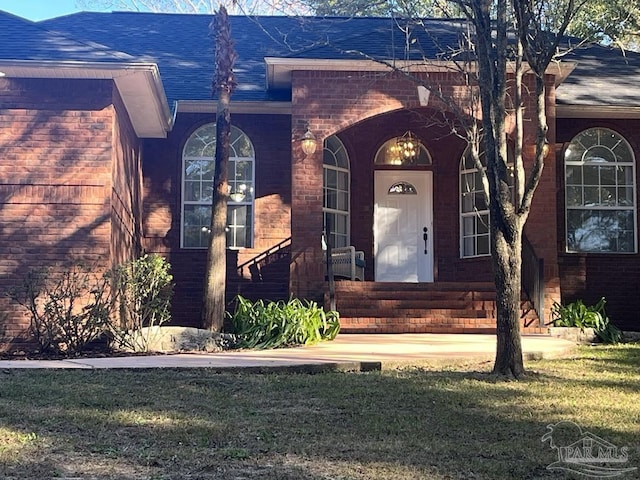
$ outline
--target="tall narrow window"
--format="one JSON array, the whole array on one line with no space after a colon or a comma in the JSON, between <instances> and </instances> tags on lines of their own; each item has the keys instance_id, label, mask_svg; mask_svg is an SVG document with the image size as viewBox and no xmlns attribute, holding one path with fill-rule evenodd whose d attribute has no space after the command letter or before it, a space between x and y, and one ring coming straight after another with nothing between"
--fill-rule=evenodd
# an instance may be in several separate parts
<instances>
[{"instance_id":1,"label":"tall narrow window","mask_svg":"<svg viewBox=\"0 0 640 480\"><path fill-rule=\"evenodd\" d=\"M467 148L462 158L460 166L460 194L461 258L490 255L489 215L489 207L485 195L481 171L477 169L471 154ZM484 165L484 155L481 155L481 160Z\"/></svg>"},{"instance_id":2,"label":"tall narrow window","mask_svg":"<svg viewBox=\"0 0 640 480\"><path fill-rule=\"evenodd\" d=\"M350 206L350 175L348 155L342 142L335 135L327 138L324 145L323 160L323 210L324 226L329 221L331 228L330 240L332 247L342 247L350 245L350 220L349 216Z\"/></svg>"},{"instance_id":3,"label":"tall narrow window","mask_svg":"<svg viewBox=\"0 0 640 480\"><path fill-rule=\"evenodd\" d=\"M571 142L565 152L565 196L566 218L566 249L570 252L636 253L636 222L635 161L632 149L626 140L616 132L605 128L591 128L577 135Z\"/></svg>"},{"instance_id":4,"label":"tall narrow window","mask_svg":"<svg viewBox=\"0 0 640 480\"><path fill-rule=\"evenodd\" d=\"M489 206L484 191L482 172L477 169L469 148L463 155L460 166L460 249L462 258L476 257L490 255L491 251L490 234L490 217ZM508 148L508 170L510 174L507 180L513 195L513 151ZM486 161L484 152L480 152L480 158L481 164L486 167Z\"/></svg>"},{"instance_id":5,"label":"tall narrow window","mask_svg":"<svg viewBox=\"0 0 640 480\"><path fill-rule=\"evenodd\" d=\"M182 247L187 248L206 248L208 244L213 186L214 161L216 140L215 136L216 126L211 122L200 127L188 138L183 151L182 206ZM240 130L232 125L230 139L230 155L228 169L228 177L230 196L227 208L227 247L232 248L251 247L253 238L254 183L254 165L255 155L251 140Z\"/></svg>"}]
</instances>

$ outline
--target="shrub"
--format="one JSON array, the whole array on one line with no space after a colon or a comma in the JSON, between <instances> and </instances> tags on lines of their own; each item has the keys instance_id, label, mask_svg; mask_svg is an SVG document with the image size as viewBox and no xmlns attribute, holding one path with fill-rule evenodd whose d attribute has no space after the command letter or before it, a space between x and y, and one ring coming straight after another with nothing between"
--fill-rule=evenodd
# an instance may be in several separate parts
<instances>
[{"instance_id":1,"label":"shrub","mask_svg":"<svg viewBox=\"0 0 640 480\"><path fill-rule=\"evenodd\" d=\"M118 314L110 326L117 347L129 348L138 351L147 351L150 339L155 327L159 327L170 319L170 307L173 294L173 278L170 272L170 264L161 256L153 254L146 254L128 263L113 268L109 273L116 309ZM143 327L150 327L143 331Z\"/></svg>"},{"instance_id":2,"label":"shrub","mask_svg":"<svg viewBox=\"0 0 640 480\"><path fill-rule=\"evenodd\" d=\"M582 300L578 300L565 306L555 302L552 308L553 325L557 327L577 327L583 330L586 328L592 328L599 339L605 343L617 343L621 341L622 337L622 332L614 325L610 321L605 311L606 300L603 296L598 303L592 306L585 305Z\"/></svg>"},{"instance_id":3,"label":"shrub","mask_svg":"<svg viewBox=\"0 0 640 480\"><path fill-rule=\"evenodd\" d=\"M253 302L237 295L235 312L229 316L235 332L238 336L239 340L238 346L244 348L273 348L284 347L292 345L313 344L323 340L333 340L339 332L339 312L331 311L326 312L314 302L290 298L290 301L266 302L260 300Z\"/></svg>"},{"instance_id":4,"label":"shrub","mask_svg":"<svg viewBox=\"0 0 640 480\"><path fill-rule=\"evenodd\" d=\"M41 352L67 355L74 355L81 352L91 342L103 333L109 324L110 303L108 282L105 277L96 275L82 265L75 265L56 275L49 269L39 269L29 271L20 285L12 289L8 295L27 309L30 315L29 331L36 341Z\"/></svg>"}]
</instances>

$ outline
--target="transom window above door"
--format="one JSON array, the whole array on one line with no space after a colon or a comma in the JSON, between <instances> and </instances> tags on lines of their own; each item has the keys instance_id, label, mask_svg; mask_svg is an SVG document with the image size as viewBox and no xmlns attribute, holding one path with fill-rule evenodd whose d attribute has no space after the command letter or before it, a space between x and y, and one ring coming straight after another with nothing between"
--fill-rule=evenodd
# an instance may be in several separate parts
<instances>
[{"instance_id":1,"label":"transom window above door","mask_svg":"<svg viewBox=\"0 0 640 480\"><path fill-rule=\"evenodd\" d=\"M377 165L410 166L424 166L432 164L432 159L430 154L421 141L411 132L408 132L402 136L393 138L385 142L378 151L373 162Z\"/></svg>"}]
</instances>

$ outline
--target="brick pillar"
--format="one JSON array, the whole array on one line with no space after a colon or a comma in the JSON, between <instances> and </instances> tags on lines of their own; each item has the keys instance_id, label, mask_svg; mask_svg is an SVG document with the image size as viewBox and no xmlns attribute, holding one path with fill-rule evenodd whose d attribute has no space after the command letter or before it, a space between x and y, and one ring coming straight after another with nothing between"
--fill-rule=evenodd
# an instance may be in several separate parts
<instances>
[{"instance_id":1,"label":"brick pillar","mask_svg":"<svg viewBox=\"0 0 640 480\"><path fill-rule=\"evenodd\" d=\"M291 225L291 242L292 250L290 272L290 292L296 297L322 301L324 289L323 260L323 254L321 246L321 236L323 228L323 217L322 213L323 201L323 173L322 160L323 142L317 123L310 119L304 119L294 114L292 125L292 176ZM318 141L316 152L308 156L301 150L300 139L306 129L307 121L311 131L315 134Z\"/></svg>"},{"instance_id":2,"label":"brick pillar","mask_svg":"<svg viewBox=\"0 0 640 480\"><path fill-rule=\"evenodd\" d=\"M545 324L551 320L551 308L554 301L560 301L560 287L558 261L557 216L557 191L558 187L557 170L557 157L561 152L556 153L556 121L554 76L546 76L546 108L548 129L547 138L550 148L546 158L543 173L535 194L530 214L525 229L525 233L533 246L538 257L544 259L545 299ZM535 143L535 122L525 122L525 143ZM533 158L524 158L525 164L532 162ZM534 97L529 97L529 102L535 102ZM530 87L534 92L533 78ZM528 111L533 112L533 103Z\"/></svg>"}]
</instances>

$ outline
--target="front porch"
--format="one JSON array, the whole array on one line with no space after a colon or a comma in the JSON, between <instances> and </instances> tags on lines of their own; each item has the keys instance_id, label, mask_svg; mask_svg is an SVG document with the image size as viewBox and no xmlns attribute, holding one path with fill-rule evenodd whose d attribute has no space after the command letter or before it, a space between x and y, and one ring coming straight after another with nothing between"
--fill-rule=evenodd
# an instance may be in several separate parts
<instances>
[{"instance_id":1,"label":"front porch","mask_svg":"<svg viewBox=\"0 0 640 480\"><path fill-rule=\"evenodd\" d=\"M475 333L490 334L496 331L495 285L490 282L444 282L422 283L368 282L342 280L335 282L335 295L336 309L340 314L341 332L346 333ZM521 305L521 324L522 332L528 334L547 334L547 329L540 320L530 300L523 294ZM325 294L325 308L330 308L330 295L328 290Z\"/></svg>"}]
</instances>

